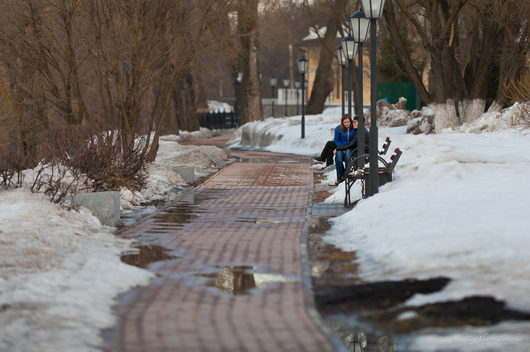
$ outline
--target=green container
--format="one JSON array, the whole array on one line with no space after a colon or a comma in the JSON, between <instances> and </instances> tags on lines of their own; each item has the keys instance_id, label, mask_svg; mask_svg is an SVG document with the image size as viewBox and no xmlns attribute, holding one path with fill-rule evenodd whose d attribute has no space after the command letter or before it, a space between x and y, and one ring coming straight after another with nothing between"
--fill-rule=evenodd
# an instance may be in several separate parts
<instances>
[{"instance_id":1,"label":"green container","mask_svg":"<svg viewBox=\"0 0 530 352\"><path fill-rule=\"evenodd\" d=\"M401 96L407 99L406 109L410 111L415 110L419 110L421 107L421 102L419 97L414 86L411 82L381 82L377 84L377 100L385 99L392 104L396 104Z\"/></svg>"}]
</instances>

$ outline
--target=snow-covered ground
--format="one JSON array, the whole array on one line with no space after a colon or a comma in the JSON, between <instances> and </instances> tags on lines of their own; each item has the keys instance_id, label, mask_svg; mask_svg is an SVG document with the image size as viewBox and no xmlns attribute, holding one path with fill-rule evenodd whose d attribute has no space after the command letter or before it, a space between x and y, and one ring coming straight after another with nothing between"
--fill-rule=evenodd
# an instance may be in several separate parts
<instances>
[{"instance_id":1,"label":"snow-covered ground","mask_svg":"<svg viewBox=\"0 0 530 352\"><path fill-rule=\"evenodd\" d=\"M375 196L360 201L354 209L335 219L324 240L345 250L357 252L361 278L367 281L444 276L453 280L442 292L426 295L415 295L406 304L411 306L450 300L458 300L469 295L490 295L506 302L510 308L530 312L530 215L530 188L527 183L530 170L530 130L511 126L512 112L511 108L500 114L484 114L483 118L455 131L449 129L438 135L405 135L406 127L379 127L379 147L387 135L392 139L391 151L398 146L403 152L395 170L394 181L381 187ZM329 109L321 115L305 116L305 139L301 139L301 116L250 123L241 127L243 138L233 141L234 145L250 145L274 151L308 155L319 155L326 141L331 139L330 130L340 122L340 109ZM457 350L527 351L530 344L530 323L509 325L501 324L497 327L461 330L457 333L424 332L411 342L415 351L453 350L456 342L468 341L472 343L457 344ZM342 183L326 202L344 202L344 188ZM487 345L471 342L480 340L484 334L491 334ZM327 172L327 182L335 181L335 170ZM352 190L353 199L360 199L360 186ZM469 131L492 131L479 133L469 133Z\"/></svg>"},{"instance_id":2,"label":"snow-covered ground","mask_svg":"<svg viewBox=\"0 0 530 352\"><path fill-rule=\"evenodd\" d=\"M210 112L228 112L233 110L233 106L230 105L226 103L212 100L208 101L208 108Z\"/></svg>"},{"instance_id":3,"label":"snow-covered ground","mask_svg":"<svg viewBox=\"0 0 530 352\"><path fill-rule=\"evenodd\" d=\"M48 352L99 351L102 340L99 335L101 329L112 327L115 323L112 307L116 296L134 286L147 284L153 275L148 271L124 264L120 260L121 253L132 248L132 241L117 238L113 234L115 228L102 226L99 220L83 207L78 211L67 211L52 203L43 194L33 194L26 188L7 191L0 191L0 351L44 351ZM150 167L147 189L140 193L122 192L121 204L123 209L130 212L140 208L139 204L148 200L169 199L175 186L186 185L173 170L173 166L194 165L198 178L214 172L227 157L226 153L219 148L180 145L178 141L184 139L203 138L213 135L212 131L203 129L194 133L183 132L178 136L163 136L156 160Z\"/></svg>"},{"instance_id":4,"label":"snow-covered ground","mask_svg":"<svg viewBox=\"0 0 530 352\"><path fill-rule=\"evenodd\" d=\"M530 192L526 176L530 170L530 131L509 126L511 110L499 115L485 115L482 121L437 135L406 135L406 126L379 129L380 144L387 135L393 139L391 148L400 147L403 151L392 182L382 187L377 195L360 201L354 209L334 220L325 240L347 250L357 250L361 277L368 281L414 277L448 276L453 281L439 293L415 296L406 304L413 305L459 298L476 294L487 294L506 301L511 308L530 311L530 261L525 253L529 247L530 221L526 210L530 208ZM115 238L112 234L114 228L104 227L87 211L66 211L50 203L43 196L20 189L0 192L0 351L96 351L100 343L99 330L114 324L111 306L116 295L135 285L147 284L151 276L147 271L123 264L119 258L121 252L131 247L131 242ZM244 125L235 135L233 146L244 144L275 151L316 156L332 136L330 131L339 123L339 108L327 110L322 115L306 116L305 139L301 140L300 116L269 119ZM193 164L199 176L213 172L227 154L217 148L180 145L177 141L209 135L210 130L163 137L157 159L151 166L147 189L141 193L122 192L122 207L131 212L142 202L170 197L175 186L184 184L173 171L173 166ZM455 343L463 351L500 350L525 351L530 342L530 324L503 323L494 327L461 329L452 332L428 331L418 335L410 342L414 349L424 351L455 350ZM327 202L343 202L344 189L341 184ZM329 171L327 180L334 181L334 171ZM356 187L352 196L360 198L360 190ZM474 135L471 131L489 131Z\"/></svg>"}]
</instances>

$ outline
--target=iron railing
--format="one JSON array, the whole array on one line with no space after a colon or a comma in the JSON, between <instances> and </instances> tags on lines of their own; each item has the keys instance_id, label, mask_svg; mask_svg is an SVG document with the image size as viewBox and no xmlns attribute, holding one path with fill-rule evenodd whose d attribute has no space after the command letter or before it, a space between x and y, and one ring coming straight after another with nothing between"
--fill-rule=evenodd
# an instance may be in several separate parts
<instances>
[{"instance_id":1,"label":"iron railing","mask_svg":"<svg viewBox=\"0 0 530 352\"><path fill-rule=\"evenodd\" d=\"M232 112L216 112L200 113L198 114L199 122L200 127L204 127L210 129L224 129L235 128L239 127L241 123L240 116L238 112L230 111Z\"/></svg>"}]
</instances>

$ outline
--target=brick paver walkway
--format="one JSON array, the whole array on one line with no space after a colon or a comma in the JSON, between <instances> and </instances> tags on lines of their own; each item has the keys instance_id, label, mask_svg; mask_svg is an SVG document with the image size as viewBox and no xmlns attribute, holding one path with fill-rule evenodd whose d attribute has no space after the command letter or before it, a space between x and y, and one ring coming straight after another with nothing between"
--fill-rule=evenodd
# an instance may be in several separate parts
<instances>
[{"instance_id":1,"label":"brick paver walkway","mask_svg":"<svg viewBox=\"0 0 530 352\"><path fill-rule=\"evenodd\" d=\"M237 156L248 159L230 164L199 187L192 196L186 197L139 225L126 231L123 236L173 249L177 259L160 262L150 267L158 276L149 286L136 289L125 297L126 304L118 307L120 322L115 332L107 340L110 351L333 351L332 345L316 323L310 317L306 309L301 260L301 238L312 180L309 158L256 152L233 151Z\"/></svg>"}]
</instances>

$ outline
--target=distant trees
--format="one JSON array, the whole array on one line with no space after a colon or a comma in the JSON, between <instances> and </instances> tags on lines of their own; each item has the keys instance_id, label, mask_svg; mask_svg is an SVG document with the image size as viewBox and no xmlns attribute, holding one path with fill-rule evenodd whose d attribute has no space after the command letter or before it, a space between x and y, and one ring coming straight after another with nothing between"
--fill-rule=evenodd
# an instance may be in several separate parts
<instances>
[{"instance_id":1,"label":"distant trees","mask_svg":"<svg viewBox=\"0 0 530 352\"><path fill-rule=\"evenodd\" d=\"M484 112L489 96L493 95L490 110L499 110L506 101L506 94L515 78L529 69L526 65L528 46L528 18L530 18L530 7L528 1L510 0L484 0L417 1L397 0L386 2L384 18L396 52L409 78L413 82L422 101L431 107L436 112L435 125L436 131L474 120ZM430 84L428 89L423 82L422 69L415 62L402 37L399 24L403 20L407 21L412 36L418 38L427 54L431 69ZM493 86L498 88L493 94L487 89Z\"/></svg>"},{"instance_id":2,"label":"distant trees","mask_svg":"<svg viewBox=\"0 0 530 352\"><path fill-rule=\"evenodd\" d=\"M196 76L194 57L197 47L204 44L204 35L216 14L213 10L217 0L199 0L193 2L178 0L4 0L0 17L0 65L2 69L2 90L0 106L6 106L0 120L1 127L9 125L17 137L9 136L9 142L0 145L2 156L13 158L14 153L7 152L7 146L21 150L27 167L35 165L43 155L38 148L49 136L49 131L65 124L72 126L71 130L87 125L110 131L112 137L105 142L117 144L120 148L107 148L108 152L117 153L116 158L123 161L138 160L137 171L143 169L146 162L154 160L158 147L158 139L165 127L173 103L175 123L171 132L177 133L181 126L197 130L196 107L199 102L201 88ZM122 164L123 175L113 175L115 180L122 178L122 184L135 186L130 181L135 179L129 165ZM113 182L111 187L115 188L120 182Z\"/></svg>"}]
</instances>

